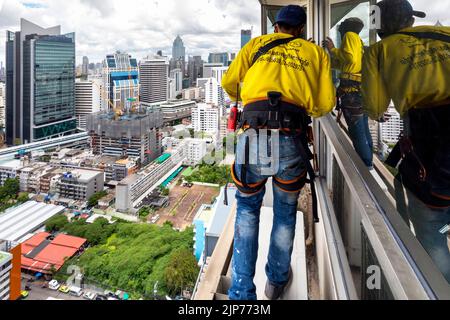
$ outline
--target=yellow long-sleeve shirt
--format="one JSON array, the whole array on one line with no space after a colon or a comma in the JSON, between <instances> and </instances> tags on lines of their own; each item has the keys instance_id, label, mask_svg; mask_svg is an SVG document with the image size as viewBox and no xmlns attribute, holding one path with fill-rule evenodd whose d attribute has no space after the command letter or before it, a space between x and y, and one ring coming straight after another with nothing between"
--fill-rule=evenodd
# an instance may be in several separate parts
<instances>
[{"instance_id":1,"label":"yellow long-sleeve shirt","mask_svg":"<svg viewBox=\"0 0 450 320\"><path fill-rule=\"evenodd\" d=\"M295 40L288 44L277 47L262 57L250 68L253 59L260 48L277 39L292 37L291 35L278 33L277 34L265 35L251 40L240 52L229 68L222 81L222 86L229 95L232 100L236 100L238 84L241 84L241 96L244 106L251 102L267 98L267 92L276 91L281 93L284 100L306 108L307 113L315 118L325 115L331 111L335 105L335 90L332 80L330 59L324 50L315 44L301 39Z\"/></svg>"},{"instance_id":2,"label":"yellow long-sleeve shirt","mask_svg":"<svg viewBox=\"0 0 450 320\"><path fill-rule=\"evenodd\" d=\"M332 56L333 68L341 70L342 73L357 75L361 75L362 67L362 62L364 51L364 45L359 35L353 32L348 32L344 35L342 43L341 48L334 48L332 51Z\"/></svg>"},{"instance_id":3,"label":"yellow long-sleeve shirt","mask_svg":"<svg viewBox=\"0 0 450 320\"><path fill-rule=\"evenodd\" d=\"M412 108L424 108L442 105L450 104L450 44L442 41L421 39L411 36L397 34L388 37L374 45L370 47L363 60L363 79L362 88L364 107L369 116L374 119L380 119L386 111L392 99L398 112L403 116ZM405 29L401 32L433 32L450 35L450 27L419 26Z\"/></svg>"}]
</instances>

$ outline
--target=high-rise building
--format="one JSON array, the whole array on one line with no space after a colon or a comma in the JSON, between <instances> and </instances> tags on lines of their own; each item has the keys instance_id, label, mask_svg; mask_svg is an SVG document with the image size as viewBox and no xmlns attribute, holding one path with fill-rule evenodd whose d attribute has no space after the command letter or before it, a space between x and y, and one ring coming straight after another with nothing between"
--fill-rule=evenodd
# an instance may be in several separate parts
<instances>
[{"instance_id":1,"label":"high-rise building","mask_svg":"<svg viewBox=\"0 0 450 320\"><path fill-rule=\"evenodd\" d=\"M213 76L212 71L213 68L224 67L224 64L222 63L205 63L203 66L203 74L202 78L210 78Z\"/></svg>"},{"instance_id":2,"label":"high-rise building","mask_svg":"<svg viewBox=\"0 0 450 320\"><path fill-rule=\"evenodd\" d=\"M196 106L198 107L192 109L192 122L195 132L201 132L213 134L217 134L220 128L221 108L205 103L201 103Z\"/></svg>"},{"instance_id":3,"label":"high-rise building","mask_svg":"<svg viewBox=\"0 0 450 320\"><path fill-rule=\"evenodd\" d=\"M141 88L140 93L140 102L146 104L152 104L167 101L169 97L169 91L168 93L169 85L168 81L169 75L169 63L166 58L159 56L152 57L148 57L140 62L139 67L139 75Z\"/></svg>"},{"instance_id":4,"label":"high-rise building","mask_svg":"<svg viewBox=\"0 0 450 320\"><path fill-rule=\"evenodd\" d=\"M170 72L170 78L174 80L174 82L175 94L178 95L182 92L183 88L183 73L181 69L175 69Z\"/></svg>"},{"instance_id":5,"label":"high-rise building","mask_svg":"<svg viewBox=\"0 0 450 320\"><path fill-rule=\"evenodd\" d=\"M189 57L188 68L188 73L190 81L190 86L195 86L197 79L202 77L203 75L203 61L201 57L202 56L195 56L193 57Z\"/></svg>"},{"instance_id":6,"label":"high-rise building","mask_svg":"<svg viewBox=\"0 0 450 320\"><path fill-rule=\"evenodd\" d=\"M172 54L172 59L177 60L182 60L184 63L185 59L186 53L185 47L183 41L179 35L178 35L176 39L174 40Z\"/></svg>"},{"instance_id":7,"label":"high-rise building","mask_svg":"<svg viewBox=\"0 0 450 320\"><path fill-rule=\"evenodd\" d=\"M5 92L6 94L5 89L6 88L4 83L0 82L0 130L5 127Z\"/></svg>"},{"instance_id":8,"label":"high-rise building","mask_svg":"<svg viewBox=\"0 0 450 320\"><path fill-rule=\"evenodd\" d=\"M252 30L241 30L241 48L242 48L251 40L252 36Z\"/></svg>"},{"instance_id":9,"label":"high-rise building","mask_svg":"<svg viewBox=\"0 0 450 320\"><path fill-rule=\"evenodd\" d=\"M119 110L125 110L130 108L133 101L137 101L139 98L139 83L138 64L136 59L132 58L130 54L119 52L107 56L103 63L103 70L102 74L104 91L102 95L102 110L108 110L112 109Z\"/></svg>"},{"instance_id":10,"label":"high-rise building","mask_svg":"<svg viewBox=\"0 0 450 320\"><path fill-rule=\"evenodd\" d=\"M400 134L403 132L404 127L404 123L394 106L390 106L387 113L391 116L390 120L386 122L381 124L381 137L383 142L390 144L395 144L398 142Z\"/></svg>"},{"instance_id":11,"label":"high-rise building","mask_svg":"<svg viewBox=\"0 0 450 320\"><path fill-rule=\"evenodd\" d=\"M172 58L170 61L170 70L177 69L177 68L182 70L184 76L185 71L186 57L186 50L183 41L179 35L178 35L174 41L172 51Z\"/></svg>"},{"instance_id":12,"label":"high-rise building","mask_svg":"<svg viewBox=\"0 0 450 320\"><path fill-rule=\"evenodd\" d=\"M5 82L6 80L6 69L4 67L3 62L0 62L0 82Z\"/></svg>"},{"instance_id":13,"label":"high-rise building","mask_svg":"<svg viewBox=\"0 0 450 320\"><path fill-rule=\"evenodd\" d=\"M12 145L43 140L76 132L75 105L75 33L61 35L61 26L46 29L36 25L24 19L21 19L21 32L7 32L6 53L6 71L7 75L6 86L6 128L7 144Z\"/></svg>"},{"instance_id":14,"label":"high-rise building","mask_svg":"<svg viewBox=\"0 0 450 320\"><path fill-rule=\"evenodd\" d=\"M220 63L224 66L228 66L229 62L229 54L225 52L223 53L211 53L209 54L208 63Z\"/></svg>"},{"instance_id":15,"label":"high-rise building","mask_svg":"<svg viewBox=\"0 0 450 320\"><path fill-rule=\"evenodd\" d=\"M86 130L87 119L87 115L101 111L101 100L100 89L102 84L99 79L92 79L90 80L83 80L75 82L75 113L77 121L77 126L79 129Z\"/></svg>"},{"instance_id":16,"label":"high-rise building","mask_svg":"<svg viewBox=\"0 0 450 320\"><path fill-rule=\"evenodd\" d=\"M86 78L89 74L89 58L85 56L83 57L82 70L82 76Z\"/></svg>"}]
</instances>

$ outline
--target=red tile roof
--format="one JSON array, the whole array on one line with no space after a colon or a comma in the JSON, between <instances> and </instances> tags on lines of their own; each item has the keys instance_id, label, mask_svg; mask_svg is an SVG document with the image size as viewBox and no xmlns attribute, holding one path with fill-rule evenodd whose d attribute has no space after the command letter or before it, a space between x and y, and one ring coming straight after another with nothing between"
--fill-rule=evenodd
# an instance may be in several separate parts
<instances>
[{"instance_id":1,"label":"red tile roof","mask_svg":"<svg viewBox=\"0 0 450 320\"><path fill-rule=\"evenodd\" d=\"M73 257L87 241L86 239L60 234L48 245L40 252L36 256L34 259L27 258L26 256L43 242L51 234L45 233L39 233L22 244L23 255L22 256L22 269L49 274L53 266L58 271L63 265L66 259Z\"/></svg>"}]
</instances>

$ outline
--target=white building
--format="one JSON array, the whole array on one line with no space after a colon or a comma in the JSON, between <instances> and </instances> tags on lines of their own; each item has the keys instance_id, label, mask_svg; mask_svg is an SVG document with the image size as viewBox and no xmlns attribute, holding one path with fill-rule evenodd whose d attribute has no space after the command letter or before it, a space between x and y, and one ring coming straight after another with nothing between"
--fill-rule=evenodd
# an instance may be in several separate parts
<instances>
[{"instance_id":1,"label":"white building","mask_svg":"<svg viewBox=\"0 0 450 320\"><path fill-rule=\"evenodd\" d=\"M157 56L153 57L148 57L139 63L140 101L144 103L149 104L167 101L169 97L169 62L166 57Z\"/></svg>"},{"instance_id":2,"label":"white building","mask_svg":"<svg viewBox=\"0 0 450 320\"><path fill-rule=\"evenodd\" d=\"M207 153L207 141L202 139L186 139L184 140L186 152L186 159L184 163L186 166L190 166L194 167L200 164L206 155Z\"/></svg>"},{"instance_id":3,"label":"white building","mask_svg":"<svg viewBox=\"0 0 450 320\"><path fill-rule=\"evenodd\" d=\"M175 96L175 97L180 94L182 93L183 87L183 73L181 69L175 69L170 72L170 79L172 79L174 84Z\"/></svg>"},{"instance_id":4,"label":"white building","mask_svg":"<svg viewBox=\"0 0 450 320\"><path fill-rule=\"evenodd\" d=\"M12 255L9 253L5 253L7 252L0 251L0 301L10 300L10 276L12 268Z\"/></svg>"},{"instance_id":5,"label":"white building","mask_svg":"<svg viewBox=\"0 0 450 320\"><path fill-rule=\"evenodd\" d=\"M212 71L213 68L217 68L224 67L223 63L205 63L203 66L203 78L210 78L213 76Z\"/></svg>"},{"instance_id":6,"label":"white building","mask_svg":"<svg viewBox=\"0 0 450 320\"><path fill-rule=\"evenodd\" d=\"M388 112L391 116L389 121L381 124L381 133L382 141L389 144L393 144L397 143L399 139L399 135L403 132L404 127L404 123L394 106L389 106Z\"/></svg>"},{"instance_id":7,"label":"white building","mask_svg":"<svg viewBox=\"0 0 450 320\"><path fill-rule=\"evenodd\" d=\"M5 127L5 107L6 91L5 83L1 82L0 83L0 128Z\"/></svg>"},{"instance_id":8,"label":"white building","mask_svg":"<svg viewBox=\"0 0 450 320\"><path fill-rule=\"evenodd\" d=\"M20 173L20 171L24 166L23 167L23 162L20 160L10 160L12 161L0 162L0 186L3 186L6 180L10 179L14 179L18 177Z\"/></svg>"},{"instance_id":9,"label":"white building","mask_svg":"<svg viewBox=\"0 0 450 320\"><path fill-rule=\"evenodd\" d=\"M202 132L212 134L218 134L220 127L220 119L222 115L221 108L210 104L202 103L197 105L197 107L192 110L192 122L195 132Z\"/></svg>"},{"instance_id":10,"label":"white building","mask_svg":"<svg viewBox=\"0 0 450 320\"><path fill-rule=\"evenodd\" d=\"M101 108L101 93L100 95L101 85L100 80L96 79L84 81L77 81L75 84L75 111L77 122L77 127L83 130L86 130L87 119L87 115L94 113L99 112Z\"/></svg>"}]
</instances>

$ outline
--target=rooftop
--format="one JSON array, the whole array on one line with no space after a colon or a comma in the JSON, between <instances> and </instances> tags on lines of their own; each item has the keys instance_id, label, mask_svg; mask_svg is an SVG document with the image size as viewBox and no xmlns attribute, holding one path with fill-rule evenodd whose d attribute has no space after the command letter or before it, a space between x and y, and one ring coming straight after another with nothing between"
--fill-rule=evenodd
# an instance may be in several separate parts
<instances>
[{"instance_id":1,"label":"rooftop","mask_svg":"<svg viewBox=\"0 0 450 320\"><path fill-rule=\"evenodd\" d=\"M11 254L4 252L0 251L0 265L1 265L10 260L11 260L12 256Z\"/></svg>"},{"instance_id":2,"label":"rooftop","mask_svg":"<svg viewBox=\"0 0 450 320\"><path fill-rule=\"evenodd\" d=\"M27 234L34 231L44 225L47 220L56 215L64 212L65 208L61 206L50 205L33 201L29 201L19 206L12 208L0 215L0 239L10 241L16 241L22 238Z\"/></svg>"}]
</instances>

